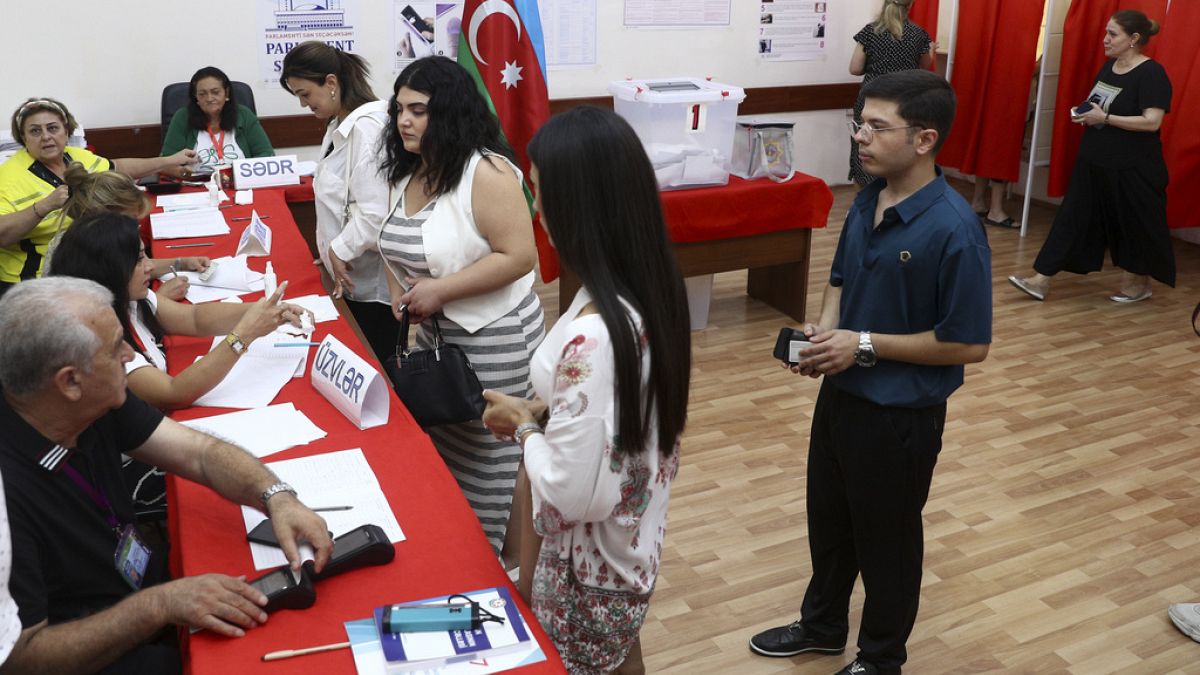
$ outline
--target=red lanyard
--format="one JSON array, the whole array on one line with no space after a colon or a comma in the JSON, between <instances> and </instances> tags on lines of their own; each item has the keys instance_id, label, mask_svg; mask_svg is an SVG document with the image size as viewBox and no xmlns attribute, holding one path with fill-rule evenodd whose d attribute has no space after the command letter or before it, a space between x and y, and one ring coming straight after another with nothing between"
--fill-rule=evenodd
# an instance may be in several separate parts
<instances>
[{"instance_id":1,"label":"red lanyard","mask_svg":"<svg viewBox=\"0 0 1200 675\"><path fill-rule=\"evenodd\" d=\"M214 136L211 126L207 130L207 131L217 156L218 160L223 161L223 142L225 134L223 129L220 129L220 135Z\"/></svg>"}]
</instances>

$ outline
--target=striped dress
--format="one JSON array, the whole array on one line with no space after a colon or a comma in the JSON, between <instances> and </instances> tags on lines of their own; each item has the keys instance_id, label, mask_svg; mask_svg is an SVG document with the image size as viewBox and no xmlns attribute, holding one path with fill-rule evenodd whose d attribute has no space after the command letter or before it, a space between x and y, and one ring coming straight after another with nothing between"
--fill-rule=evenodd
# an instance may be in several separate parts
<instances>
[{"instance_id":1,"label":"striped dress","mask_svg":"<svg viewBox=\"0 0 1200 675\"><path fill-rule=\"evenodd\" d=\"M476 514L489 541L498 554L501 549L510 512L516 475L522 452L518 444L497 440L479 419L467 423L432 427L426 430ZM515 309L472 334L439 312L438 321L444 341L458 345L464 351L483 387L521 398L532 397L529 373L530 358L545 335L544 316L538 296L531 290ZM407 217L403 200L384 224L379 241L381 253L398 274L415 277L431 277L425 255L421 227L432 213L437 200L433 200L412 217ZM433 346L432 321L418 325L414 341L420 349Z\"/></svg>"}]
</instances>

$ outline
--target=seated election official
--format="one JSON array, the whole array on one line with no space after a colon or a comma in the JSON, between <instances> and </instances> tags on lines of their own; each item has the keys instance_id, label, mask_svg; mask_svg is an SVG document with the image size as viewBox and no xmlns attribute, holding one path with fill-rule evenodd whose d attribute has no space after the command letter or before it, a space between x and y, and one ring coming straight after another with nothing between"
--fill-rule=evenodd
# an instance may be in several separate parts
<instances>
[{"instance_id":1,"label":"seated election official","mask_svg":"<svg viewBox=\"0 0 1200 675\"><path fill-rule=\"evenodd\" d=\"M57 212L66 202L68 195L65 179L66 168L73 162L80 162L89 173L116 170L136 178L160 172L181 176L191 172L185 167L194 161L195 152L189 149L182 150L168 157L144 159L130 158L111 160L93 154L84 148L67 147L67 140L77 127L75 119L62 103L50 98L27 99L14 111L11 121L12 136L25 147L0 166L0 295L18 281L38 277L48 244L61 227L70 226L59 218Z\"/></svg>"},{"instance_id":2,"label":"seated election official","mask_svg":"<svg viewBox=\"0 0 1200 675\"><path fill-rule=\"evenodd\" d=\"M60 211L66 223L78 220L90 214L108 212L121 213L141 222L153 209L149 200L131 178L118 172L89 173L78 161L69 165L64 178L70 195ZM173 271L202 271L208 268L210 261L208 257L196 256L170 259L152 259L153 278L159 278ZM177 276L164 282L156 292L173 300L180 301L186 297L189 285L187 277ZM47 248L46 258L51 261L55 248L66 230L62 229ZM44 273L49 273L48 262Z\"/></svg>"},{"instance_id":3,"label":"seated election official","mask_svg":"<svg viewBox=\"0 0 1200 675\"><path fill-rule=\"evenodd\" d=\"M274 150L255 113L248 107L237 102L231 82L227 75L218 68L208 66L197 71L189 81L188 104L174 114L166 131L161 154L166 157L187 148L196 151L196 163L201 166L212 166L228 164L237 159L274 156Z\"/></svg>"},{"instance_id":4,"label":"seated election official","mask_svg":"<svg viewBox=\"0 0 1200 675\"><path fill-rule=\"evenodd\" d=\"M13 562L10 586L24 630L2 671L6 673L168 673L180 671L179 655L173 647L156 640L173 626L189 626L236 638L267 620L264 595L238 578L215 574L168 580L165 553L145 544L133 523L133 508L120 475L121 452L209 487L231 502L261 508L268 514L288 561L299 568L298 545L308 541L315 549L315 568L323 569L333 548L325 521L302 504L293 490L244 450L170 420L126 390L124 366L133 355L112 307L112 293L92 281L63 277L50 277L18 284L0 302L0 466L12 528Z\"/></svg>"}]
</instances>

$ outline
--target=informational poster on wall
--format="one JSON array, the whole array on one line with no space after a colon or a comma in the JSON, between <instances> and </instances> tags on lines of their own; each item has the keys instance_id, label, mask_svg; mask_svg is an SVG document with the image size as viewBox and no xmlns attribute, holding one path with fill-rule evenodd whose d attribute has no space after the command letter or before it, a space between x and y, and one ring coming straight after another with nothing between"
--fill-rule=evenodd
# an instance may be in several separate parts
<instances>
[{"instance_id":1,"label":"informational poster on wall","mask_svg":"<svg viewBox=\"0 0 1200 675\"><path fill-rule=\"evenodd\" d=\"M822 60L826 59L826 30L829 2L817 0L760 0L758 36L758 52L761 59L769 61L791 61Z\"/></svg>"},{"instance_id":2,"label":"informational poster on wall","mask_svg":"<svg viewBox=\"0 0 1200 675\"><path fill-rule=\"evenodd\" d=\"M551 70L564 70L596 65L597 0L538 0L538 6L544 37L547 65Z\"/></svg>"},{"instance_id":3,"label":"informational poster on wall","mask_svg":"<svg viewBox=\"0 0 1200 675\"><path fill-rule=\"evenodd\" d=\"M326 0L322 3L315 3L310 0L257 0L256 17L262 40L259 58L260 62L260 74L264 83L277 83L281 72L283 59L293 48L303 42L313 40L324 42L347 52L356 53L358 49L358 27L361 23L361 0Z\"/></svg>"},{"instance_id":4,"label":"informational poster on wall","mask_svg":"<svg viewBox=\"0 0 1200 675\"><path fill-rule=\"evenodd\" d=\"M448 57L453 60L457 59L460 35L462 30L463 2L443 2L400 0L392 0L392 44L394 48L393 70L398 73L415 60L426 56L437 55Z\"/></svg>"},{"instance_id":5,"label":"informational poster on wall","mask_svg":"<svg viewBox=\"0 0 1200 675\"><path fill-rule=\"evenodd\" d=\"M628 27L713 27L730 25L730 16L731 4L730 0L624 0L624 25Z\"/></svg>"}]
</instances>

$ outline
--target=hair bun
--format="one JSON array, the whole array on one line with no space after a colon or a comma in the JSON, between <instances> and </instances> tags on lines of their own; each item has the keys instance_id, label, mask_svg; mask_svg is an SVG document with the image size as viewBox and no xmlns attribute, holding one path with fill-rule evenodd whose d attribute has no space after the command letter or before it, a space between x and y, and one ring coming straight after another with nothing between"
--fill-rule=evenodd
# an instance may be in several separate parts
<instances>
[{"instance_id":1,"label":"hair bun","mask_svg":"<svg viewBox=\"0 0 1200 675\"><path fill-rule=\"evenodd\" d=\"M79 187L90 175L86 168L79 162L71 162L64 173L64 181L68 188L73 190Z\"/></svg>"},{"instance_id":2,"label":"hair bun","mask_svg":"<svg viewBox=\"0 0 1200 675\"><path fill-rule=\"evenodd\" d=\"M1160 31L1160 24L1156 21L1150 18L1149 22L1150 26L1148 33L1150 36L1157 35Z\"/></svg>"}]
</instances>

